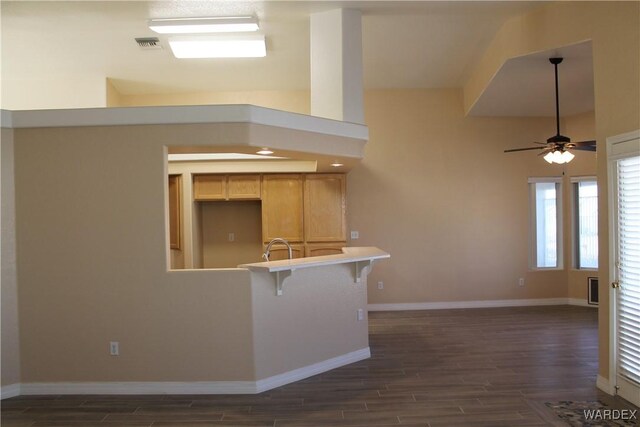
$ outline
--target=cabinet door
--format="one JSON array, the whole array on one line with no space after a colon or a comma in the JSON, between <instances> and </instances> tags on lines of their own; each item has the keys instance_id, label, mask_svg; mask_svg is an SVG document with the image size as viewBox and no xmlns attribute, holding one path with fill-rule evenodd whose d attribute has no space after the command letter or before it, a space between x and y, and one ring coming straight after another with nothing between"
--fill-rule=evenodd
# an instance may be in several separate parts
<instances>
[{"instance_id":1,"label":"cabinet door","mask_svg":"<svg viewBox=\"0 0 640 427\"><path fill-rule=\"evenodd\" d=\"M172 249L181 249L181 179L181 175L169 175L168 180L169 213L170 247Z\"/></svg>"},{"instance_id":2,"label":"cabinet door","mask_svg":"<svg viewBox=\"0 0 640 427\"><path fill-rule=\"evenodd\" d=\"M263 241L267 242L279 236L290 242L303 242L303 188L301 174L287 174L285 175L267 175L263 176L262 195L262 225Z\"/></svg>"},{"instance_id":3,"label":"cabinet door","mask_svg":"<svg viewBox=\"0 0 640 427\"><path fill-rule=\"evenodd\" d=\"M228 200L235 200L246 199L253 200L259 200L261 196L261 184L260 175L229 175L228 178L227 188L228 192Z\"/></svg>"},{"instance_id":4,"label":"cabinet door","mask_svg":"<svg viewBox=\"0 0 640 427\"><path fill-rule=\"evenodd\" d=\"M338 243L321 243L309 244L305 245L305 257L309 257L329 255L342 254L342 248L346 246L346 242L340 242Z\"/></svg>"},{"instance_id":5,"label":"cabinet door","mask_svg":"<svg viewBox=\"0 0 640 427\"><path fill-rule=\"evenodd\" d=\"M215 200L226 200L227 194L226 175L194 175L193 190L194 200L200 201Z\"/></svg>"},{"instance_id":6,"label":"cabinet door","mask_svg":"<svg viewBox=\"0 0 640 427\"><path fill-rule=\"evenodd\" d=\"M279 244L274 244L270 251L270 255L269 260L272 261L280 260L284 260L288 259L288 249L285 245ZM296 245L292 245L292 254L293 258L304 258L304 249L303 245ZM265 244L262 251L266 250L266 246Z\"/></svg>"},{"instance_id":7,"label":"cabinet door","mask_svg":"<svg viewBox=\"0 0 640 427\"><path fill-rule=\"evenodd\" d=\"M304 193L304 206L305 240L309 242L329 242L346 241L346 190L345 175L339 174L315 174L313 175L306 175Z\"/></svg>"}]
</instances>

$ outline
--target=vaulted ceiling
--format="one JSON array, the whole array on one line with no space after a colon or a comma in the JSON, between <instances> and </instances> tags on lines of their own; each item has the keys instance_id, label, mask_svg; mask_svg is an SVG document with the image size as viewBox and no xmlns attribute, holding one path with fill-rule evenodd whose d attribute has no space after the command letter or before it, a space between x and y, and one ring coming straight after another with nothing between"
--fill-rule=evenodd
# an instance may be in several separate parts
<instances>
[{"instance_id":1,"label":"vaulted ceiling","mask_svg":"<svg viewBox=\"0 0 640 427\"><path fill-rule=\"evenodd\" d=\"M140 94L208 91L269 90L305 90L309 88L309 17L311 13L343 7L360 9L363 14L363 55L365 88L441 88L462 87L479 59L505 20L540 6L542 2L388 1L45 1L5 1L1 2L2 34L2 75L3 85L15 78L41 79L50 76L70 78L80 75L108 76L122 94ZM159 35L162 50L142 50L133 39L137 37L159 36L147 28L147 19L154 18L248 15L256 15L267 40L267 58L175 60L168 47L165 36ZM471 112L476 115L553 115L553 104L539 97L553 71L541 52L529 58L521 58L508 62L496 76L486 93ZM593 110L592 96L583 96L574 103L572 92L593 94L590 49L574 52L579 63L563 65L567 76L577 69L582 76L578 79L564 78L575 83L566 93L566 114ZM508 108L508 100L515 95L514 108ZM553 95L551 85L547 94Z\"/></svg>"}]
</instances>

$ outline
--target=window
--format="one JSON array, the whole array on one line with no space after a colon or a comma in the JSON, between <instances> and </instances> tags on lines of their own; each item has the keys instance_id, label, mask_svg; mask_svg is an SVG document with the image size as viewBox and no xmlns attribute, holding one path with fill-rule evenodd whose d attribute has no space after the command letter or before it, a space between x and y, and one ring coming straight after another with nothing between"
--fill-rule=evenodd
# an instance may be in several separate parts
<instances>
[{"instance_id":1,"label":"window","mask_svg":"<svg viewBox=\"0 0 640 427\"><path fill-rule=\"evenodd\" d=\"M598 214L597 183L594 177L588 178L572 178L574 198L574 247L575 267L578 269L598 269Z\"/></svg>"},{"instance_id":2,"label":"window","mask_svg":"<svg viewBox=\"0 0 640 427\"><path fill-rule=\"evenodd\" d=\"M562 268L562 234L561 219L562 215L561 178L529 178L531 201L531 239L532 244L531 253L531 269L557 269Z\"/></svg>"}]
</instances>

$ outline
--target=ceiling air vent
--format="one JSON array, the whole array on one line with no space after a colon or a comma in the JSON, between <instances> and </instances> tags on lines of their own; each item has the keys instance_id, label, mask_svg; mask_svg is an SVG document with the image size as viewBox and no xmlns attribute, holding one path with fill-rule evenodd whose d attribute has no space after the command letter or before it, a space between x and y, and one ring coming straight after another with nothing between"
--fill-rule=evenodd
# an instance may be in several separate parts
<instances>
[{"instance_id":1,"label":"ceiling air vent","mask_svg":"<svg viewBox=\"0 0 640 427\"><path fill-rule=\"evenodd\" d=\"M155 50L162 49L162 45L160 43L158 38L156 37L147 37L143 38L135 38L135 40L142 50Z\"/></svg>"}]
</instances>

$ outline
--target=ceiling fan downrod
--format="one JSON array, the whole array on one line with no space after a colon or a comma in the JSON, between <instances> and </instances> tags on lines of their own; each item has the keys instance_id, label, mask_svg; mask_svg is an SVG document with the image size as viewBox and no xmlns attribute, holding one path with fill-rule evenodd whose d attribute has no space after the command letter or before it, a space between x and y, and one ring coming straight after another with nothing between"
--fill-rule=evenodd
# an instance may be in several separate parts
<instances>
[{"instance_id":1,"label":"ceiling fan downrod","mask_svg":"<svg viewBox=\"0 0 640 427\"><path fill-rule=\"evenodd\" d=\"M570 138L564 136L560 134L560 123L559 100L559 88L558 69L558 65L563 61L563 57L553 57L548 60L554 65L555 77L555 96L556 118L556 135L552 137L547 140L548 143L565 143L570 142Z\"/></svg>"}]
</instances>

